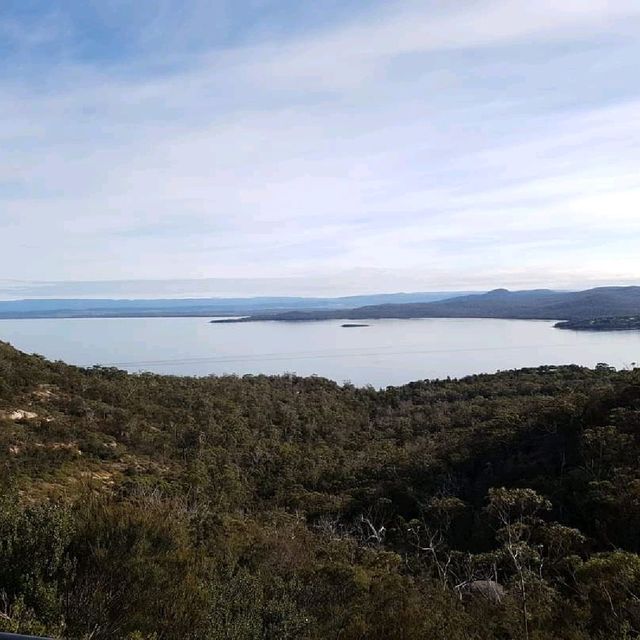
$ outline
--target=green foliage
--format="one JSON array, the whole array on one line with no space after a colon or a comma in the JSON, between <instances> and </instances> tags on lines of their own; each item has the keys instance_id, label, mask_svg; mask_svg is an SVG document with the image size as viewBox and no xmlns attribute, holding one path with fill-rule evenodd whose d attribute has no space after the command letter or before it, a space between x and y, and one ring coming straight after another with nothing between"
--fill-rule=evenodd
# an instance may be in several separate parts
<instances>
[{"instance_id":1,"label":"green foliage","mask_svg":"<svg viewBox=\"0 0 640 640\"><path fill-rule=\"evenodd\" d=\"M58 629L63 618L62 602L65 584L72 568L66 553L73 526L68 509L56 504L20 505L15 498L4 497L0 505L0 598L5 604L5 615L0 618L0 627L11 631L16 625L31 632L38 632L47 628Z\"/></svg>"},{"instance_id":2,"label":"green foliage","mask_svg":"<svg viewBox=\"0 0 640 640\"><path fill-rule=\"evenodd\" d=\"M319 378L248 376L193 378L129 374L110 368L80 369L22 354L0 342L0 630L45 634L76 640L118 638L129 640L295 640L553 639L577 640L640 637L640 376L637 370L617 372L609 368L547 367L443 381L420 382L381 391L338 384Z\"/></svg>"}]
</instances>

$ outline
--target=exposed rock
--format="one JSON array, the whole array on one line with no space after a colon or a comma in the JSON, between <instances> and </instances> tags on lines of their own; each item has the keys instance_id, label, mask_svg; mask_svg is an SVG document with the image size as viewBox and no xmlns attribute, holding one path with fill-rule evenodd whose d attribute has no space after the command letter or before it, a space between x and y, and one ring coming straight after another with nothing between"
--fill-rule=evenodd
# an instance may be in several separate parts
<instances>
[{"instance_id":1,"label":"exposed rock","mask_svg":"<svg viewBox=\"0 0 640 640\"><path fill-rule=\"evenodd\" d=\"M490 580L475 580L461 586L460 589L463 593L480 596L488 600L493 603L500 603L506 594L504 587L496 581Z\"/></svg>"},{"instance_id":2,"label":"exposed rock","mask_svg":"<svg viewBox=\"0 0 640 640\"><path fill-rule=\"evenodd\" d=\"M36 390L32 392L32 396L40 400L48 400L52 398L56 395L54 391L56 389L54 385L40 384Z\"/></svg>"},{"instance_id":3,"label":"exposed rock","mask_svg":"<svg viewBox=\"0 0 640 640\"><path fill-rule=\"evenodd\" d=\"M15 421L24 420L29 420L37 418L38 414L34 412L19 409L13 411L8 414L8 418Z\"/></svg>"},{"instance_id":4,"label":"exposed rock","mask_svg":"<svg viewBox=\"0 0 640 640\"><path fill-rule=\"evenodd\" d=\"M36 443L34 447L40 448L44 448L52 450L68 450L78 455L82 455L82 451L78 448L77 444L72 442L68 443L64 442L54 442L52 443Z\"/></svg>"}]
</instances>

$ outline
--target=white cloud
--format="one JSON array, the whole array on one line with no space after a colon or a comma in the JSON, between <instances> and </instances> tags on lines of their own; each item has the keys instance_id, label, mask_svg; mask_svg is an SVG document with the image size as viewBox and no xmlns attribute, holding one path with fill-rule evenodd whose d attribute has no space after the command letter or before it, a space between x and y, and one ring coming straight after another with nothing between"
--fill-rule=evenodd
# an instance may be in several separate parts
<instances>
[{"instance_id":1,"label":"white cloud","mask_svg":"<svg viewBox=\"0 0 640 640\"><path fill-rule=\"evenodd\" d=\"M631 37L640 15L637 2L536 2L488 0L451 4L400 3L354 23L290 39L189 55L171 72L149 74L142 60L108 66L63 59L42 86L25 79L0 84L0 140L6 151L0 159L0 229L4 243L0 267L6 277L24 280L205 277L244 278L246 293L263 277L276 278L276 287L299 287L292 294L333 287L337 293L385 288L451 289L510 285L578 282L640 278L640 264L632 240L640 238L640 177L637 143L640 138L640 92L623 73L638 50ZM293 274L305 280L280 280Z\"/></svg>"},{"instance_id":2,"label":"white cloud","mask_svg":"<svg viewBox=\"0 0 640 640\"><path fill-rule=\"evenodd\" d=\"M305 88L344 88L374 79L392 59L399 56L460 49L466 50L528 42L564 42L604 32L632 34L640 19L640 5L633 0L595 1L574 0L526 2L522 0L465 0L457 3L419 2L391 5L387 12L366 21L298 42L258 49L250 53L257 63L250 68L256 81L271 83L280 81L285 86L304 84Z\"/></svg>"}]
</instances>

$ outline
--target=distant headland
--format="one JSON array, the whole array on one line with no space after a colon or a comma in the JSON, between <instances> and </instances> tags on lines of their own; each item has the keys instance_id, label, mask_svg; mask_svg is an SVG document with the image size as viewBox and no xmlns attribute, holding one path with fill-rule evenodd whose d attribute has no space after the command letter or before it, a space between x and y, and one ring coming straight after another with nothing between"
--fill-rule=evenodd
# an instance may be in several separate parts
<instances>
[{"instance_id":1,"label":"distant headland","mask_svg":"<svg viewBox=\"0 0 640 640\"><path fill-rule=\"evenodd\" d=\"M640 330L640 315L635 316L615 317L610 317L582 320L564 321L556 323L554 326L560 329L590 331L619 331Z\"/></svg>"},{"instance_id":2,"label":"distant headland","mask_svg":"<svg viewBox=\"0 0 640 640\"><path fill-rule=\"evenodd\" d=\"M215 320L211 322L239 322L272 321L297 322L327 320L351 320L431 318L479 318L547 320L565 321L570 324L559 323L557 328L573 328L599 330L616 330L637 328L636 324L640 315L640 286L612 286L569 292L544 289L516 291L496 289L487 293L458 296L429 302L369 305L349 309L313 310L298 309L277 313L262 313L234 319Z\"/></svg>"}]
</instances>

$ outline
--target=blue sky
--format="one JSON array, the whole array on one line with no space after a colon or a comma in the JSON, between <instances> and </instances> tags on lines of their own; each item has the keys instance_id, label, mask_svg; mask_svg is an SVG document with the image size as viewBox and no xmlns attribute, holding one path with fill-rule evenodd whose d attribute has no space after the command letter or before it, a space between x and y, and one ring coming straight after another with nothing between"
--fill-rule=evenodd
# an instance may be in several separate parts
<instances>
[{"instance_id":1,"label":"blue sky","mask_svg":"<svg viewBox=\"0 0 640 640\"><path fill-rule=\"evenodd\" d=\"M215 295L342 294L388 290L432 290L584 286L638 283L640 276L640 5L636 0L564 0L560 2L510 0L404 1L400 2L215 0L0 0L0 297L34 282L80 282L89 295L92 281L113 281L114 295L140 290L140 280L150 292L176 291L161 280L208 280L189 289Z\"/></svg>"}]
</instances>

